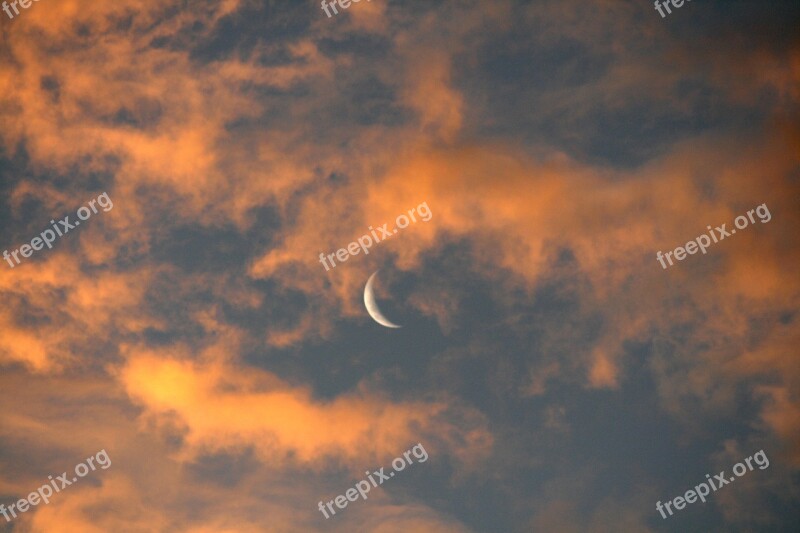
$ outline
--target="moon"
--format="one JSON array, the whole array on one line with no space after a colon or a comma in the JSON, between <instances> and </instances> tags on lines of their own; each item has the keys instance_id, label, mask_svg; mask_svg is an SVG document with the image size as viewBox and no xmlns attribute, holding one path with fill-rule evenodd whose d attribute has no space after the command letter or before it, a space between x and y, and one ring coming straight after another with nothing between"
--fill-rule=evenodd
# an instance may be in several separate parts
<instances>
[{"instance_id":1,"label":"moon","mask_svg":"<svg viewBox=\"0 0 800 533\"><path fill-rule=\"evenodd\" d=\"M388 328L401 328L402 326L395 324L390 321L383 315L378 306L374 295L373 284L378 271L375 271L370 277L365 285L364 296L364 302L367 310L371 318L381 325Z\"/></svg>"}]
</instances>

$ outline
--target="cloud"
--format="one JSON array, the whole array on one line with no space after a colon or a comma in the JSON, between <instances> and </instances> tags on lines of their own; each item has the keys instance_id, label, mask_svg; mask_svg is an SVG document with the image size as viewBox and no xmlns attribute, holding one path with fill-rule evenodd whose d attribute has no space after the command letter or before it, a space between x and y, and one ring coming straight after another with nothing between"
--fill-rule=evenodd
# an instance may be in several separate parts
<instances>
[{"instance_id":1,"label":"cloud","mask_svg":"<svg viewBox=\"0 0 800 533\"><path fill-rule=\"evenodd\" d=\"M185 348L163 351L129 348L126 365L120 370L120 379L131 398L159 423L176 424L183 437L185 458L195 457L199 454L252 447L257 451L261 461L273 465L305 465L320 469L331 460L357 467L370 462L378 462L394 456L407 442L417 441L425 435L454 433L441 444L457 447L457 441L465 448L449 450L465 462L474 462L487 451L492 439L476 414L470 415L471 427L460 428L452 425L445 416L453 407L441 402L393 402L379 394L359 390L325 402L313 399L310 388L290 385L269 372L240 369L228 362L225 346L211 346L206 351L213 360L193 360Z\"/></svg>"},{"instance_id":2,"label":"cloud","mask_svg":"<svg viewBox=\"0 0 800 533\"><path fill-rule=\"evenodd\" d=\"M22 243L52 216L71 211L104 189L116 207L17 268L0 268L2 401L2 493L23 495L48 475L105 446L115 461L111 471L19 521L22 530L245 531L321 529L314 503L417 441L430 442L432 476L417 485L464 489L473 474L489 472L501 440L508 464L543 464L549 458L521 448L542 425L567 448L582 413L564 389L600 405L636 390L691 437L716 439L720 423L729 423L779 446L778 461L798 465L797 275L799 131L795 124L800 66L796 35L767 20L762 30L743 33L730 24L753 8L733 7L710 26L665 24L646 7L616 2L457 3L405 6L372 0L328 20L314 4L299 8L235 1L95 2L77 0L38 4L5 27L0 56L0 139L7 243ZM608 499L593 499L581 518L574 493L556 490L531 512L517 471L487 475L485 500L508 506L509 522L562 530L647 529L643 501L625 511ZM365 316L360 296L369 273L384 266L388 280L410 281L409 312L437 320L430 339L414 336L393 360L364 356L387 343L358 329ZM345 517L341 531L360 520L374 530L470 531L462 510L398 484ZM434 215L328 272L318 263L318 253L329 253L425 201ZM773 216L665 270L654 257L764 202ZM750 519L734 500L722 502L724 518L734 522ZM529 409L543 416L519 423L507 413ZM571 463L560 475L567 479L582 468ZM697 17L721 12L693 5ZM742 397L753 412L741 414Z\"/></svg>"}]
</instances>

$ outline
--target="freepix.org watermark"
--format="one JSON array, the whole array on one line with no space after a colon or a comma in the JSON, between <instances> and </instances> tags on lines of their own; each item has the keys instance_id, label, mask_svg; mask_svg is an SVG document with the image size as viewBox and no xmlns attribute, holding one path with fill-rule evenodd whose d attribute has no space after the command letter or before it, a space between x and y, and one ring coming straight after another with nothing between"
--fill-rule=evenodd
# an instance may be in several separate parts
<instances>
[{"instance_id":1,"label":"freepix.org watermark","mask_svg":"<svg viewBox=\"0 0 800 533\"><path fill-rule=\"evenodd\" d=\"M723 486L732 482L739 477L754 469L751 461L755 462L761 470L766 469L770 463L763 449L743 461L747 466L742 463L736 463L733 467L734 476L727 477L723 471L716 475L712 479L710 475L706 474L707 482L703 482L693 488L695 490L689 490L682 496L675 497L674 499L663 504L659 501L656 505L656 509L661 515L663 519L667 518L664 509L668 511L670 516L674 515L671 506L678 510L684 509L687 503L694 503L698 498L705 504L705 496L709 496L712 488L714 492Z\"/></svg>"},{"instance_id":2,"label":"freepix.org watermark","mask_svg":"<svg viewBox=\"0 0 800 533\"><path fill-rule=\"evenodd\" d=\"M96 470L95 461L103 470L107 469L111 466L111 462L107 452L103 449L94 456L86 459L87 464L79 463L74 469L76 476L70 480L66 471L54 479L52 475L48 476L50 482L43 485L35 492L31 492L27 497L19 500L6 508L4 504L0 504L0 512L8 522L17 517L17 512L22 513L26 512L29 508L37 505L43 500L45 504L49 504L50 498L54 494L53 490L57 493L63 489L78 481L78 479L84 477L90 472L89 467L92 471Z\"/></svg>"},{"instance_id":3,"label":"freepix.org watermark","mask_svg":"<svg viewBox=\"0 0 800 533\"><path fill-rule=\"evenodd\" d=\"M403 453L403 457L397 457L392 462L392 467L394 471L390 472L386 475L383 467L372 473L365 471L369 480L362 480L355 484L355 487L348 489L344 495L339 495L325 504L321 501L318 503L318 507L326 519L330 518L325 506L334 516L336 513L333 507L334 503L340 509L344 509L348 504L348 502L355 502L359 496L366 500L368 492L373 488L384 483L395 476L395 472L400 472L405 468L407 460L409 465L413 464L411 457L412 453L419 460L418 462L423 463L427 461L428 455L422 444L420 443ZM400 461L399 466L396 461Z\"/></svg>"},{"instance_id":4,"label":"freepix.org watermark","mask_svg":"<svg viewBox=\"0 0 800 533\"><path fill-rule=\"evenodd\" d=\"M684 5L684 1L692 1L690 0L665 0L661 3L659 0L655 0L655 9L658 11L662 18L666 17L663 11L662 12L662 7L666 9L669 14L671 14L670 3L676 8L678 8Z\"/></svg>"},{"instance_id":5,"label":"freepix.org watermark","mask_svg":"<svg viewBox=\"0 0 800 533\"><path fill-rule=\"evenodd\" d=\"M408 216L402 214L397 217L395 222L396 228L392 229L388 228L389 223L386 223L379 227L380 237L376 232L371 225L368 229L371 231L372 238L368 233L364 235L355 241L351 242L347 247L337 250L335 254L327 254L327 260L324 253L319 253L319 261L324 266L326 271L330 270L327 261L330 261L332 267L336 267L335 259L344 262L348 260L350 255L356 255L363 250L364 254L369 254L369 249L373 243L377 243L390 237L394 234L398 234L398 228L402 229L408 226L412 222L418 222L415 213L419 214L423 222L429 221L432 217L432 213L427 204L427 202L423 202L415 208L411 208L408 212Z\"/></svg>"},{"instance_id":6,"label":"freepix.org watermark","mask_svg":"<svg viewBox=\"0 0 800 533\"><path fill-rule=\"evenodd\" d=\"M70 223L68 215L57 223L53 220L50 221L53 229L47 229L40 233L40 236L32 239L30 244L24 244L18 249L13 251L9 254L8 250L4 250L3 257L8 263L12 269L21 262L18 255L22 255L23 258L28 258L36 251L43 249L45 244L50 250L54 241L79 225L80 221L84 221L91 217L92 213L99 213L96 204L102 207L104 212L110 211L114 205L105 191L95 199L89 201L88 204L91 208L84 206L77 210L77 218L81 219ZM12 261L12 257L16 261L16 265Z\"/></svg>"},{"instance_id":7,"label":"freepix.org watermark","mask_svg":"<svg viewBox=\"0 0 800 533\"><path fill-rule=\"evenodd\" d=\"M32 2L37 2L40 0L14 0L10 2L10 4L6 1L2 1L2 8L11 20L14 18L9 8L13 9L14 13L19 16L20 12L17 6L18 3L20 7L27 9L32 5Z\"/></svg>"},{"instance_id":8,"label":"freepix.org watermark","mask_svg":"<svg viewBox=\"0 0 800 533\"><path fill-rule=\"evenodd\" d=\"M726 230L726 223L716 227L713 231L710 225L706 226L710 233L708 235L704 234L691 241L687 242L684 247L680 246L673 251L669 251L662 255L661 251L657 251L657 259L665 270L667 267L664 260L665 257L668 262L670 267L674 264L671 257L673 253L676 260L681 261L686 258L687 254L691 255L696 253L699 249L703 254L707 253L706 249L711 246L712 242L716 243L736 233L736 229L743 229L747 227L749 223L755 223L755 219L753 213L757 214L762 224L771 221L771 215L765 203L753 209L751 209L747 212L747 216L741 215L736 217L734 221L735 229Z\"/></svg>"},{"instance_id":9,"label":"freepix.org watermark","mask_svg":"<svg viewBox=\"0 0 800 533\"><path fill-rule=\"evenodd\" d=\"M343 9L349 8L351 4L351 0L333 0L329 2L322 0L321 3L321 8L326 14L330 18L332 16L328 9L329 7L333 9L335 15L339 13L336 7L338 1L339 6ZM357 3L361 0L352 0L353 3ZM370 0L366 0L369 2Z\"/></svg>"}]
</instances>

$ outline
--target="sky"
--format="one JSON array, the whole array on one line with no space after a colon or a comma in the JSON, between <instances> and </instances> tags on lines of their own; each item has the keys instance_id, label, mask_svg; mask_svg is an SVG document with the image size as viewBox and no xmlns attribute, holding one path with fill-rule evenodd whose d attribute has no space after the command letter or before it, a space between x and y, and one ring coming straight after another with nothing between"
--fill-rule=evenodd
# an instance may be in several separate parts
<instances>
[{"instance_id":1,"label":"sky","mask_svg":"<svg viewBox=\"0 0 800 533\"><path fill-rule=\"evenodd\" d=\"M335 10L314 0L42 0L0 14L0 252L0 514L0 533L514 532L797 532L800 525L800 11L798 1L689 1L661 15L650 0L364 0ZM373 305L365 306L365 284L375 272Z\"/></svg>"}]
</instances>

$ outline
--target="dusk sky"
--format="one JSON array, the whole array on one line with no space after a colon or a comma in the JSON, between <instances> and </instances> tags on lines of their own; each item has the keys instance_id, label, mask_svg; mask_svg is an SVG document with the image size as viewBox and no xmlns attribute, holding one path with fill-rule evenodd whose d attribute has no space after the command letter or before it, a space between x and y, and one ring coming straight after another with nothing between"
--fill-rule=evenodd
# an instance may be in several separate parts
<instances>
[{"instance_id":1,"label":"dusk sky","mask_svg":"<svg viewBox=\"0 0 800 533\"><path fill-rule=\"evenodd\" d=\"M604 0L365 0L341 3L295 0L5 0L0 11L0 457L0 533L368 533L799 532L800 517L800 0Z\"/></svg>"}]
</instances>

